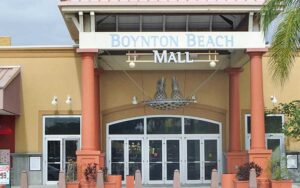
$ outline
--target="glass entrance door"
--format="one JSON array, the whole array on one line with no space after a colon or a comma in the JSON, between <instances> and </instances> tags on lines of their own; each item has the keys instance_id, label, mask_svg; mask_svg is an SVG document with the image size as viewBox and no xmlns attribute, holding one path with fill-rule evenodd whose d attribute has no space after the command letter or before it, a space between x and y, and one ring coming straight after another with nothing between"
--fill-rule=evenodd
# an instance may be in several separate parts
<instances>
[{"instance_id":1,"label":"glass entrance door","mask_svg":"<svg viewBox=\"0 0 300 188\"><path fill-rule=\"evenodd\" d=\"M273 150L272 151L272 156L276 157L278 157L276 158L281 157L282 153L285 153L284 148L284 144L283 146L284 141L284 137L282 136L267 135L266 139L266 143L267 149Z\"/></svg>"},{"instance_id":2,"label":"glass entrance door","mask_svg":"<svg viewBox=\"0 0 300 188\"><path fill-rule=\"evenodd\" d=\"M185 165L186 169L185 171L186 181L189 183L209 183L211 179L211 175L212 169L216 169L218 170L220 160L219 149L219 142L218 138L198 138L192 139L194 138L190 139L186 139L186 158Z\"/></svg>"},{"instance_id":3,"label":"glass entrance door","mask_svg":"<svg viewBox=\"0 0 300 188\"><path fill-rule=\"evenodd\" d=\"M208 139L204 138L203 141L203 153L204 157L203 159L204 167L203 171L204 171L203 175L205 175L202 177L204 182L210 182L211 178L211 173L213 169L219 170L218 169L219 156L218 153L218 140L216 139Z\"/></svg>"},{"instance_id":4,"label":"glass entrance door","mask_svg":"<svg viewBox=\"0 0 300 188\"><path fill-rule=\"evenodd\" d=\"M59 172L61 168L62 158L62 153L61 140L59 139L55 140L48 140L47 143L47 182L57 182L58 180Z\"/></svg>"},{"instance_id":5,"label":"glass entrance door","mask_svg":"<svg viewBox=\"0 0 300 188\"><path fill-rule=\"evenodd\" d=\"M148 183L153 184L157 184L172 183L174 171L176 169L180 170L180 140L178 139L167 138L165 139L150 139L148 142L149 152L148 154L149 158L148 162L149 172Z\"/></svg>"},{"instance_id":6,"label":"glass entrance door","mask_svg":"<svg viewBox=\"0 0 300 188\"><path fill-rule=\"evenodd\" d=\"M142 144L143 144L141 139L135 139L125 138L127 139L118 140L114 139L110 141L110 147L111 149L109 159L109 169L111 174L120 175L122 176L122 181L126 181L126 175L134 175L134 174L136 170L140 170L142 174L143 166L142 159L142 155L143 149Z\"/></svg>"},{"instance_id":7,"label":"glass entrance door","mask_svg":"<svg viewBox=\"0 0 300 188\"><path fill-rule=\"evenodd\" d=\"M79 138L61 139L63 138L56 139L52 138L48 138L46 142L46 148L47 152L46 157L46 167L47 165L46 172L46 180L47 184L53 184L57 183L59 175L59 171L62 170L66 171L68 163L75 162L76 162L76 152L79 148Z\"/></svg>"}]
</instances>

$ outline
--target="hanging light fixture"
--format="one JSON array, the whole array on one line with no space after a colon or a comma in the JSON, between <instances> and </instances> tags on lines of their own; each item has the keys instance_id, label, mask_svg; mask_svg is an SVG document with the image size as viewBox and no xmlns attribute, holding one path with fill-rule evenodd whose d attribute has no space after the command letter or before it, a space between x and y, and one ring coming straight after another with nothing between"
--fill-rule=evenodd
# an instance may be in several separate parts
<instances>
[{"instance_id":1,"label":"hanging light fixture","mask_svg":"<svg viewBox=\"0 0 300 188\"><path fill-rule=\"evenodd\" d=\"M159 110L169 110L174 109L188 105L196 102L195 98L190 98L192 99L182 97L180 90L175 77L173 77L172 82L172 89L171 98L168 98L166 93L165 90L165 80L163 76L157 83L157 89L153 99L145 101L144 102L146 105Z\"/></svg>"},{"instance_id":2,"label":"hanging light fixture","mask_svg":"<svg viewBox=\"0 0 300 188\"><path fill-rule=\"evenodd\" d=\"M219 61L218 57L219 53L216 51L210 51L210 50L207 52L194 52L188 53L192 59L193 64L194 63L209 63L209 66L212 68L216 67L216 66ZM153 57L154 54L152 53L143 53L145 52L140 53L136 51L130 52L129 50L126 54L127 58L126 62L127 62L130 68L135 68L136 64L141 63L154 63L155 61L155 59ZM183 62L187 63L186 60L183 60ZM170 54L169 53L165 53L168 54L168 58ZM179 53L178 51L176 54ZM190 63L192 63L191 62L187 62Z\"/></svg>"}]
</instances>

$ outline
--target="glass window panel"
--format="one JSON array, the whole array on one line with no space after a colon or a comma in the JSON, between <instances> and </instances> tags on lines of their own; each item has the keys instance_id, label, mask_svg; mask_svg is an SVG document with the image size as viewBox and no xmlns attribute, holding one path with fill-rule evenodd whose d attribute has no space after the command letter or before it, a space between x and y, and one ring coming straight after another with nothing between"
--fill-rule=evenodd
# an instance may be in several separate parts
<instances>
[{"instance_id":1,"label":"glass window panel","mask_svg":"<svg viewBox=\"0 0 300 188\"><path fill-rule=\"evenodd\" d=\"M205 163L205 180L211 180L211 174L213 169L218 169L217 162L212 162L208 163Z\"/></svg>"},{"instance_id":2,"label":"glass window panel","mask_svg":"<svg viewBox=\"0 0 300 188\"><path fill-rule=\"evenodd\" d=\"M219 134L219 125L215 123L205 121L201 120L185 118L185 134Z\"/></svg>"},{"instance_id":3,"label":"glass window panel","mask_svg":"<svg viewBox=\"0 0 300 188\"><path fill-rule=\"evenodd\" d=\"M162 164L160 163L150 163L149 169L150 175L149 179L152 180L162 180Z\"/></svg>"},{"instance_id":4,"label":"glass window panel","mask_svg":"<svg viewBox=\"0 0 300 188\"><path fill-rule=\"evenodd\" d=\"M124 162L124 141L112 141L111 144L111 161L114 162Z\"/></svg>"},{"instance_id":5,"label":"glass window panel","mask_svg":"<svg viewBox=\"0 0 300 188\"><path fill-rule=\"evenodd\" d=\"M188 180L200 180L200 162L196 163L189 163L188 161L188 167L187 171L188 169L187 175Z\"/></svg>"},{"instance_id":6,"label":"glass window panel","mask_svg":"<svg viewBox=\"0 0 300 188\"><path fill-rule=\"evenodd\" d=\"M251 117L250 116L246 116L246 121L248 126L247 127L247 131L250 135L251 131Z\"/></svg>"},{"instance_id":7,"label":"glass window panel","mask_svg":"<svg viewBox=\"0 0 300 188\"><path fill-rule=\"evenodd\" d=\"M177 169L177 170L181 170L179 168L179 163L167 163L167 180L173 180L174 175L174 171Z\"/></svg>"},{"instance_id":8,"label":"glass window panel","mask_svg":"<svg viewBox=\"0 0 300 188\"><path fill-rule=\"evenodd\" d=\"M141 162L142 158L141 160L141 145L142 145L140 140L132 140L130 141L129 142L129 162Z\"/></svg>"},{"instance_id":9,"label":"glass window panel","mask_svg":"<svg viewBox=\"0 0 300 188\"><path fill-rule=\"evenodd\" d=\"M282 116L276 116L268 115L270 116L265 116L265 132L268 133L282 133ZM247 129L248 133L251 133L251 116L247 116L247 125L248 125Z\"/></svg>"},{"instance_id":10,"label":"glass window panel","mask_svg":"<svg viewBox=\"0 0 300 188\"><path fill-rule=\"evenodd\" d=\"M150 162L161 162L162 160L162 141L160 140L150 140L149 143L149 154Z\"/></svg>"},{"instance_id":11,"label":"glass window panel","mask_svg":"<svg viewBox=\"0 0 300 188\"><path fill-rule=\"evenodd\" d=\"M129 175L135 175L136 170L140 170L141 174L142 172L142 167L141 163L130 163L129 166Z\"/></svg>"},{"instance_id":12,"label":"glass window panel","mask_svg":"<svg viewBox=\"0 0 300 188\"><path fill-rule=\"evenodd\" d=\"M80 117L46 117L45 120L45 134L48 135L80 135Z\"/></svg>"},{"instance_id":13,"label":"glass window panel","mask_svg":"<svg viewBox=\"0 0 300 188\"><path fill-rule=\"evenodd\" d=\"M48 181L58 181L60 168L60 164L49 164L48 162L48 169L47 167L48 173L47 175Z\"/></svg>"},{"instance_id":14,"label":"glass window panel","mask_svg":"<svg viewBox=\"0 0 300 188\"><path fill-rule=\"evenodd\" d=\"M73 162L71 161L75 162L76 160L76 152L78 148L79 140L66 140L65 143L65 147L66 155L65 153L66 157L65 155L66 159L65 157L66 162Z\"/></svg>"},{"instance_id":15,"label":"glass window panel","mask_svg":"<svg viewBox=\"0 0 300 188\"><path fill-rule=\"evenodd\" d=\"M182 130L181 129L181 118L167 117L157 117L153 118L147 118L147 134L181 134Z\"/></svg>"},{"instance_id":16,"label":"glass window panel","mask_svg":"<svg viewBox=\"0 0 300 188\"><path fill-rule=\"evenodd\" d=\"M109 134L113 134L111 135L118 134L144 134L144 120L142 119L137 119L135 120L131 120L118 123L114 124L109 126Z\"/></svg>"},{"instance_id":17,"label":"glass window panel","mask_svg":"<svg viewBox=\"0 0 300 188\"><path fill-rule=\"evenodd\" d=\"M205 154L205 161L217 161L217 140L205 140L204 142L205 152L204 150Z\"/></svg>"},{"instance_id":18,"label":"glass window panel","mask_svg":"<svg viewBox=\"0 0 300 188\"><path fill-rule=\"evenodd\" d=\"M111 166L112 170L111 168L111 173L114 175L122 175L122 180L124 180L124 163L112 163Z\"/></svg>"},{"instance_id":19,"label":"glass window panel","mask_svg":"<svg viewBox=\"0 0 300 188\"><path fill-rule=\"evenodd\" d=\"M280 145L280 139L267 139L267 149L271 149L272 151L272 156L276 157L280 157L281 156Z\"/></svg>"},{"instance_id":20,"label":"glass window panel","mask_svg":"<svg viewBox=\"0 0 300 188\"><path fill-rule=\"evenodd\" d=\"M187 161L190 162L200 161L200 141L198 140L187 140Z\"/></svg>"},{"instance_id":21,"label":"glass window panel","mask_svg":"<svg viewBox=\"0 0 300 188\"><path fill-rule=\"evenodd\" d=\"M266 133L282 133L282 116L267 116L265 117Z\"/></svg>"},{"instance_id":22,"label":"glass window panel","mask_svg":"<svg viewBox=\"0 0 300 188\"><path fill-rule=\"evenodd\" d=\"M167 161L170 162L179 162L179 140L167 140Z\"/></svg>"},{"instance_id":23,"label":"glass window panel","mask_svg":"<svg viewBox=\"0 0 300 188\"><path fill-rule=\"evenodd\" d=\"M60 141L48 141L48 162L60 162Z\"/></svg>"}]
</instances>

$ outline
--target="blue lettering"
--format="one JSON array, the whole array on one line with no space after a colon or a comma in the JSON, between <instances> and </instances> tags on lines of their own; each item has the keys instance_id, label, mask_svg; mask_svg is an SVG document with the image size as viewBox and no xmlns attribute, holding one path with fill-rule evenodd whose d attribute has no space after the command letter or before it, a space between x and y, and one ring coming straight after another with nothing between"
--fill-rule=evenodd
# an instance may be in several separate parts
<instances>
[{"instance_id":1,"label":"blue lettering","mask_svg":"<svg viewBox=\"0 0 300 188\"><path fill-rule=\"evenodd\" d=\"M111 46L114 47L119 47L120 45L120 38L118 34L113 34L109 35L111 36Z\"/></svg>"},{"instance_id":2,"label":"blue lettering","mask_svg":"<svg viewBox=\"0 0 300 188\"><path fill-rule=\"evenodd\" d=\"M141 40L142 47L149 47L150 45L150 38L148 37L146 38L145 36L141 36L141 38L142 42Z\"/></svg>"},{"instance_id":3,"label":"blue lettering","mask_svg":"<svg viewBox=\"0 0 300 188\"><path fill-rule=\"evenodd\" d=\"M219 47L223 47L224 45L224 36L217 36L216 39L216 45Z\"/></svg>"},{"instance_id":4,"label":"blue lettering","mask_svg":"<svg viewBox=\"0 0 300 188\"><path fill-rule=\"evenodd\" d=\"M161 38L160 36L160 46L164 47L168 46L168 38L166 36L162 36Z\"/></svg>"},{"instance_id":5,"label":"blue lettering","mask_svg":"<svg viewBox=\"0 0 300 188\"><path fill-rule=\"evenodd\" d=\"M207 47L214 47L215 46L212 36L208 36L207 43Z\"/></svg>"},{"instance_id":6,"label":"blue lettering","mask_svg":"<svg viewBox=\"0 0 300 188\"><path fill-rule=\"evenodd\" d=\"M128 47L130 44L130 38L127 36L123 36L122 39L122 46L124 47Z\"/></svg>"},{"instance_id":7,"label":"blue lettering","mask_svg":"<svg viewBox=\"0 0 300 188\"><path fill-rule=\"evenodd\" d=\"M231 36L227 36L225 37L226 39L226 47L233 47L234 45L234 39L232 35Z\"/></svg>"},{"instance_id":8,"label":"blue lettering","mask_svg":"<svg viewBox=\"0 0 300 188\"><path fill-rule=\"evenodd\" d=\"M132 40L134 44L133 44L135 48L137 46L137 42L140 36L133 37L131 34L130 37Z\"/></svg>"},{"instance_id":9,"label":"blue lettering","mask_svg":"<svg viewBox=\"0 0 300 188\"><path fill-rule=\"evenodd\" d=\"M205 45L204 40L204 36L198 36L198 47L204 47Z\"/></svg>"},{"instance_id":10,"label":"blue lettering","mask_svg":"<svg viewBox=\"0 0 300 188\"><path fill-rule=\"evenodd\" d=\"M160 38L157 36L151 36L151 39L153 39L152 43L153 47L156 47L157 43L157 40Z\"/></svg>"},{"instance_id":11,"label":"blue lettering","mask_svg":"<svg viewBox=\"0 0 300 188\"><path fill-rule=\"evenodd\" d=\"M171 47L178 47L179 45L178 35L177 37L169 36L170 46Z\"/></svg>"},{"instance_id":12,"label":"blue lettering","mask_svg":"<svg viewBox=\"0 0 300 188\"><path fill-rule=\"evenodd\" d=\"M187 43L187 47L194 47L196 43L195 40L195 35L193 34L186 34L187 40L186 39Z\"/></svg>"}]
</instances>

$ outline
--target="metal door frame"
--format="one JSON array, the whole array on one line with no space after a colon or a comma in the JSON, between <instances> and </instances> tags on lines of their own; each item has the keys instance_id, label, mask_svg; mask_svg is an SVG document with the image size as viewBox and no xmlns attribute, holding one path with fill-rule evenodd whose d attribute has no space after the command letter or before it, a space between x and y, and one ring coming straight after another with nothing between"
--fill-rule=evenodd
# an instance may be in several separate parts
<instances>
[{"instance_id":1,"label":"metal door frame","mask_svg":"<svg viewBox=\"0 0 300 188\"><path fill-rule=\"evenodd\" d=\"M173 179L171 180L167 180L167 144L166 144L168 140L178 140L179 142L179 167L181 179L182 180L183 161L183 157L182 136L180 135L168 135L162 134L164 135L148 135L146 141L145 140L147 154L146 155L146 160L145 164L146 170L146 177L144 177L146 181L145 183L150 184L171 184L173 183ZM149 161L149 142L151 140L161 140L162 142L162 179L161 181L157 180L150 180L150 176L149 172L150 168Z\"/></svg>"},{"instance_id":2,"label":"metal door frame","mask_svg":"<svg viewBox=\"0 0 300 188\"><path fill-rule=\"evenodd\" d=\"M65 170L64 167L66 163L65 159L66 155L66 152L65 141L69 141L74 140L79 141L79 149L80 147L80 138L78 135L77 137L64 135L62 139L62 136L48 136L44 139L45 141L44 140L43 164L45 165L43 169L44 182L47 184L55 184L59 181L48 181L47 174L48 176L48 158L47 160L48 152L48 141L60 141L60 170Z\"/></svg>"},{"instance_id":3,"label":"metal door frame","mask_svg":"<svg viewBox=\"0 0 300 188\"><path fill-rule=\"evenodd\" d=\"M285 137L283 133L265 133L265 139L266 149L267 147L267 140L270 139L280 139L280 147L281 153L285 153L285 141L284 139ZM245 149L248 150L250 149L250 147L251 133L248 133L248 126L252 126L247 124L247 117L251 116L251 114L245 114ZM282 114L269 114L269 116L281 116L282 118L282 126L284 123L284 115Z\"/></svg>"},{"instance_id":4,"label":"metal door frame","mask_svg":"<svg viewBox=\"0 0 300 188\"><path fill-rule=\"evenodd\" d=\"M143 175L145 167L144 168L144 164L145 160L143 160L145 150L144 147L144 138L140 136L136 135L132 135L128 136L129 135L124 136L123 138L118 135L119 136L110 136L109 140L108 138L107 147L109 149L111 149L111 142L114 141L123 141L124 143L123 147L124 151L124 180L121 182L124 183L126 182L126 177L129 173L129 145L129 141L136 140L138 140L142 142L141 146L142 152L141 150L142 159L141 163L142 169L142 182L144 179L144 175ZM107 151L107 158L106 162L108 169L108 173L111 174L111 159L112 155L111 151Z\"/></svg>"},{"instance_id":5,"label":"metal door frame","mask_svg":"<svg viewBox=\"0 0 300 188\"><path fill-rule=\"evenodd\" d=\"M222 123L208 119L201 118L192 116L176 115L152 115L148 116L139 116L131 118L127 118L116 121L111 122L106 124L107 128L106 129L106 140L107 138L106 147L107 157L106 164L109 168L111 163L107 160L111 158L111 140L122 140L130 138L137 139L137 138L142 139L143 148L142 157L143 157L142 162L142 180L143 184L164 184L164 181L156 182L149 182L149 164L148 166L149 160L149 139L155 139L159 140L160 138L164 142L164 139L178 139L180 143L180 176L182 184L191 184L195 183L190 181L192 180L187 181L186 170L187 166L186 161L186 156L184 156L186 152L185 143L186 145L186 139L198 139L204 137L208 139L212 138L213 139L217 138L218 148L218 173L221 174L223 169L222 158ZM151 118L154 117L170 117L181 118L182 124L182 130L181 134L147 134L147 118ZM185 134L184 129L184 119L186 118L200 120L213 123L218 124L219 128L219 134ZM131 120L135 120L138 119L144 119L144 133L135 135L123 134L115 134L113 135L109 134L109 126L114 124ZM210 181L205 182L199 182L202 183L209 183ZM163 150L167 149L163 145ZM110 167L108 170L110 171ZM163 174L164 177L164 171ZM126 173L125 176L126 179Z\"/></svg>"},{"instance_id":6,"label":"metal door frame","mask_svg":"<svg viewBox=\"0 0 300 188\"><path fill-rule=\"evenodd\" d=\"M221 177L222 171L222 148L220 140L220 135L216 134L206 134L208 135L202 134L198 134L200 135L194 135L184 139L184 146L185 144L184 150L185 151L181 153L187 154L187 141L190 140L197 140L199 141L200 163L200 179L198 180L188 180L187 173L187 157L185 154L184 158L184 162L182 163L184 166L183 172L181 173L184 173L183 182L189 184L199 184L208 183L212 182L209 180L205 180L205 163L204 158L205 160L205 154L204 141L207 140L216 140L217 142L217 159L218 171L219 177Z\"/></svg>"},{"instance_id":7,"label":"metal door frame","mask_svg":"<svg viewBox=\"0 0 300 188\"><path fill-rule=\"evenodd\" d=\"M43 155L42 153L43 161L42 179L44 185L50 184L55 184L58 182L56 181L47 181L48 170L47 167L47 158L48 154L47 141L52 140L60 140L61 154L61 160L62 160L64 156L63 153L62 148L63 148L65 143L63 140L71 140L76 139L74 140L79 140L79 150L81 147L81 134L82 130L81 115L44 115L42 116L43 122L43 133L42 131L43 137ZM45 132L45 119L50 117L55 118L76 118L76 117L80 118L80 134L78 135L46 135ZM62 168L62 163L61 165L61 170Z\"/></svg>"}]
</instances>

